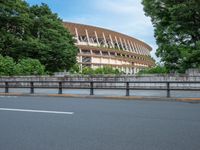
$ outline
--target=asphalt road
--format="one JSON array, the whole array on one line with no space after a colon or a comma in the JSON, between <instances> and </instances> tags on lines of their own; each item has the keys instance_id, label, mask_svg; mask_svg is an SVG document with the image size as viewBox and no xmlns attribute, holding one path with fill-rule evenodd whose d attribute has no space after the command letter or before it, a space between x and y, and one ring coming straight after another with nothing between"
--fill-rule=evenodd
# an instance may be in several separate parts
<instances>
[{"instance_id":1,"label":"asphalt road","mask_svg":"<svg viewBox=\"0 0 200 150\"><path fill-rule=\"evenodd\" d=\"M115 100L90 99L68 98L41 97L0 97L0 150L200 150L200 104L196 104L179 102L155 101L137 101Z\"/></svg>"}]
</instances>

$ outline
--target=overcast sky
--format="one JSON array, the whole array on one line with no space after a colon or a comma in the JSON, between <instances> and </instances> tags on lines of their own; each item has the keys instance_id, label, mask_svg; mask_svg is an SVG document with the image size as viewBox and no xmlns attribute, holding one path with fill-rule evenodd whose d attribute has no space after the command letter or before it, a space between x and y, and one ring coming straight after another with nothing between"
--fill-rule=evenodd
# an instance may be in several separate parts
<instances>
[{"instance_id":1,"label":"overcast sky","mask_svg":"<svg viewBox=\"0 0 200 150\"><path fill-rule=\"evenodd\" d=\"M155 55L155 51L157 47L155 40L153 31L153 27L149 18L144 15L143 7L140 0L26 0L30 4L39 4L44 3L48 4L52 11L58 14L60 18L66 21L74 22L96 26L106 28L126 34L134 37L147 43L153 48L152 55L156 60L158 60Z\"/></svg>"}]
</instances>

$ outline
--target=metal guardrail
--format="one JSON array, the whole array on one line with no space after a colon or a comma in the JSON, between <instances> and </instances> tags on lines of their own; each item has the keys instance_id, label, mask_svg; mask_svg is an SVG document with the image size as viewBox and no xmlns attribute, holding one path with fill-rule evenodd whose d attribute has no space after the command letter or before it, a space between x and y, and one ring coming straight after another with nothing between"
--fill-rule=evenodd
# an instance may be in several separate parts
<instances>
[{"instance_id":1,"label":"metal guardrail","mask_svg":"<svg viewBox=\"0 0 200 150\"><path fill-rule=\"evenodd\" d=\"M183 84L200 84L200 81L129 81L127 82L121 81L79 81L0 81L0 88L4 88L5 89L5 93L9 93L9 88L30 88L30 94L34 94L34 89L37 88L53 88L51 89L57 88L58 90L58 94L62 94L63 93L63 89L89 89L90 91L90 95L94 95L94 90L97 89L108 89L125 90L126 92L125 96L130 96L130 90L165 90L166 92L166 97L170 98L169 97L171 96L170 93L173 90L177 90L186 91L184 90L193 91L200 91L200 86L197 88L187 88L187 86L186 86L183 88L173 88L172 89L171 84L178 84L176 85ZM152 88L153 86L149 88L140 87L134 86L130 86L131 83L138 84L165 84L164 88ZM102 87L94 86L94 85L99 83L121 83L125 85L125 86L119 88L115 87ZM77 83L81 84L82 83L88 83L89 85L89 87L72 87L64 85L66 83L71 83L69 84ZM56 86L41 86L43 85L37 86L34 84L38 83L36 84L52 83L58 85ZM12 84L14 83L18 84L22 84L25 83L29 85L14 86Z\"/></svg>"}]
</instances>

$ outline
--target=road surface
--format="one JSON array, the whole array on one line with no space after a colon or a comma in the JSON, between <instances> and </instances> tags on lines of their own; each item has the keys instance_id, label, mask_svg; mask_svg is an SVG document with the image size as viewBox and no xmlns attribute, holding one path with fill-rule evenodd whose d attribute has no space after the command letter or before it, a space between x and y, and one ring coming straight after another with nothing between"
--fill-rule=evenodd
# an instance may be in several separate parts
<instances>
[{"instance_id":1,"label":"road surface","mask_svg":"<svg viewBox=\"0 0 200 150\"><path fill-rule=\"evenodd\" d=\"M42 97L2 97L0 99L0 150L200 150L200 104L198 103L169 102L165 101L141 101L90 99L70 98Z\"/></svg>"}]
</instances>

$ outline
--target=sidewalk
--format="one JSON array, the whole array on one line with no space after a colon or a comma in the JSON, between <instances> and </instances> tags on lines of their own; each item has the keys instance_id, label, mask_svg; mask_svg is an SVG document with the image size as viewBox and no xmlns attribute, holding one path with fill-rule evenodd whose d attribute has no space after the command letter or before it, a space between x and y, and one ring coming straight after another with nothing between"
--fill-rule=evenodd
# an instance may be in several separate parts
<instances>
[{"instance_id":1,"label":"sidewalk","mask_svg":"<svg viewBox=\"0 0 200 150\"><path fill-rule=\"evenodd\" d=\"M41 97L45 96L50 97L60 97L81 98L95 98L99 99L116 100L138 100L155 101L169 101L186 102L199 102L200 104L200 98L177 98L173 97L169 98L163 97L155 97L133 96L102 96L88 95L84 95L68 94L33 94L17 93L0 93L0 96L34 96Z\"/></svg>"}]
</instances>

